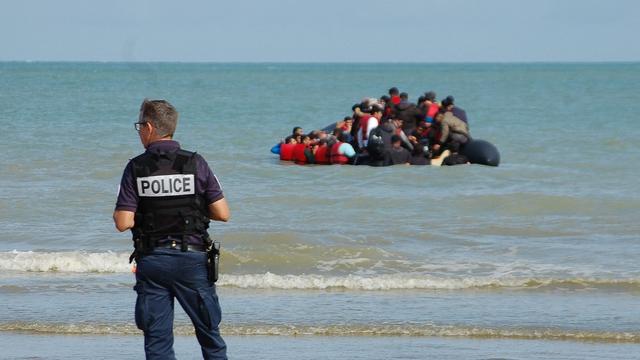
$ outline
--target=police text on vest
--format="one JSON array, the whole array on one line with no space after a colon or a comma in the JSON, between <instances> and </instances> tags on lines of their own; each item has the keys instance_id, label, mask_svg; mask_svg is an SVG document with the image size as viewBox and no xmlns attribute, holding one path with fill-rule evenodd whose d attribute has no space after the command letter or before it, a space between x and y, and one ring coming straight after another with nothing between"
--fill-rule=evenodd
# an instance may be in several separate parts
<instances>
[{"instance_id":1,"label":"police text on vest","mask_svg":"<svg viewBox=\"0 0 640 360\"><path fill-rule=\"evenodd\" d=\"M191 195L195 193L195 187L194 174L178 174L174 175L163 175L137 178L137 185L139 197L157 197L172 196Z\"/></svg>"}]
</instances>

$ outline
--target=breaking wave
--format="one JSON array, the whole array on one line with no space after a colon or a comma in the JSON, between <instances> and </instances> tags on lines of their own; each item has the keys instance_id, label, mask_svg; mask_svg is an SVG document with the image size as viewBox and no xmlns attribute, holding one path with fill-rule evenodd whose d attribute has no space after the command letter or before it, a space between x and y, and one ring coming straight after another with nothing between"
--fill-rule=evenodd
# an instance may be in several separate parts
<instances>
[{"instance_id":1,"label":"breaking wave","mask_svg":"<svg viewBox=\"0 0 640 360\"><path fill-rule=\"evenodd\" d=\"M538 277L532 276L513 277L506 275L466 276L455 274L448 276L441 273L433 276L427 272L405 272L393 274L381 274L361 275L351 274L337 275L315 274L277 274L267 272L255 274L223 274L216 285L221 286L255 289L311 290L338 289L376 291L414 289L437 290L489 289L552 289L556 288L579 289L615 289L623 291L640 291L640 278L622 278L618 279L577 277L557 278L542 276ZM131 271L131 266L128 262L128 253L107 252L95 253L82 251L54 252L11 251L0 253L0 271L33 272L88 273L127 273Z\"/></svg>"}]
</instances>

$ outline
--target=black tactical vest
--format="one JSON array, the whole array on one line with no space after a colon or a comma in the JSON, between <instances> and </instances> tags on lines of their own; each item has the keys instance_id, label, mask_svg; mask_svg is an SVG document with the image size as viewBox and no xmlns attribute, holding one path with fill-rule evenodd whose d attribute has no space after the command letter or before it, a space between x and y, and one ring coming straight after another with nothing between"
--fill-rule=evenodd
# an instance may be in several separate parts
<instances>
[{"instance_id":1,"label":"black tactical vest","mask_svg":"<svg viewBox=\"0 0 640 360\"><path fill-rule=\"evenodd\" d=\"M169 236L200 235L205 235L209 225L208 207L204 198L196 193L197 170L195 153L182 150L178 150L174 152L162 153L145 153L132 160L134 181L139 199L138 205L135 215L135 224L132 230L133 235L152 242Z\"/></svg>"}]
</instances>

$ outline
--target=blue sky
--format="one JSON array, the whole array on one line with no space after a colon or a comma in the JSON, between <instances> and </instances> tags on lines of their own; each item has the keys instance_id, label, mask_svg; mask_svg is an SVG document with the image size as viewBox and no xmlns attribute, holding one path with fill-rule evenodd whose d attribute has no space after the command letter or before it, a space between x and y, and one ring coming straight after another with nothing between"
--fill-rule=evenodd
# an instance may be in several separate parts
<instances>
[{"instance_id":1,"label":"blue sky","mask_svg":"<svg viewBox=\"0 0 640 360\"><path fill-rule=\"evenodd\" d=\"M640 47L636 38L640 32L640 1L624 0L595 1L591 0L407 0L403 1L319 0L314 1L272 0L193 1L143 0L113 0L105 1L73 0L3 0L0 15L0 60L103 61L320 62L515 62L546 61L640 61Z\"/></svg>"}]
</instances>

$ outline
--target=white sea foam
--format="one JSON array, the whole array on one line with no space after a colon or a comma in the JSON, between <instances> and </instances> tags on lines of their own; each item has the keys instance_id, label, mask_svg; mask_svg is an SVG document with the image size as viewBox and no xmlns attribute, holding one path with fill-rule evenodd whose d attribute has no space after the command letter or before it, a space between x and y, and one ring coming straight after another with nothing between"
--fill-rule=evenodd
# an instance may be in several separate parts
<instances>
[{"instance_id":1,"label":"white sea foam","mask_svg":"<svg viewBox=\"0 0 640 360\"><path fill-rule=\"evenodd\" d=\"M100 253L81 251L59 252L49 252L15 251L5 252L0 253L0 270L35 272L64 272L87 273L93 272L104 273L112 273L129 272L131 268L128 262L128 253L105 252Z\"/></svg>"},{"instance_id":2,"label":"white sea foam","mask_svg":"<svg viewBox=\"0 0 640 360\"><path fill-rule=\"evenodd\" d=\"M425 274L402 274L367 276L352 275L338 276L308 275L280 275L269 273L263 274L235 275L222 275L218 286L233 286L243 288L253 288L297 290L316 290L336 288L351 290L382 291L389 290L419 289L432 290L447 290L507 288L533 289L545 287L584 288L597 288L614 287L627 288L636 292L640 287L640 279L586 279L578 278L566 279L520 278L504 277L500 278L488 277L453 277L449 278L432 276Z\"/></svg>"},{"instance_id":3,"label":"white sea foam","mask_svg":"<svg viewBox=\"0 0 640 360\"><path fill-rule=\"evenodd\" d=\"M439 267L437 276L431 274L423 268L421 273L371 274L351 274L337 275L315 274L275 274L270 272L251 274L235 274L223 273L216 285L252 289L314 290L335 289L378 291L413 289L440 290L487 289L514 288L518 289L555 288L609 288L613 287L635 291L640 290L640 279L632 278L608 279L578 276L563 278L552 278L544 276L513 276L503 269L499 272L492 275L480 276L464 276L454 271L450 276L443 274L443 269ZM0 253L0 271L35 272L102 273L126 273L132 271L128 260L129 253L106 252L96 253L81 251L58 252L15 251ZM347 261L358 263L359 259L351 259Z\"/></svg>"}]
</instances>

